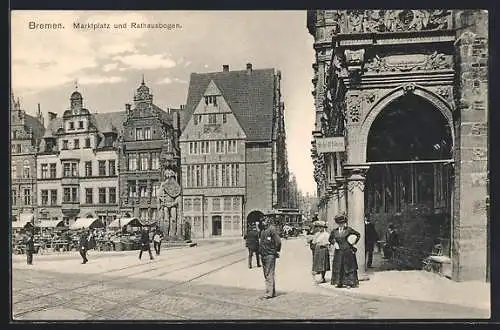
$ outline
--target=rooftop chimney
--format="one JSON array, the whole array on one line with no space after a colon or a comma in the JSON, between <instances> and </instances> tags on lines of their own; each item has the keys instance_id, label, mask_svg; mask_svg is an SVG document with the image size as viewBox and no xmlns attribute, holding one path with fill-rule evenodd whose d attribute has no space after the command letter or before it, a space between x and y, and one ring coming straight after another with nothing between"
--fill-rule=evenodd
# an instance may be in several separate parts
<instances>
[{"instance_id":1,"label":"rooftop chimney","mask_svg":"<svg viewBox=\"0 0 500 330\"><path fill-rule=\"evenodd\" d=\"M223 65L223 72L229 72L229 65L225 64L227 65Z\"/></svg>"},{"instance_id":2,"label":"rooftop chimney","mask_svg":"<svg viewBox=\"0 0 500 330\"><path fill-rule=\"evenodd\" d=\"M55 119L56 119L57 115L56 113L52 112L48 112L48 114L49 122Z\"/></svg>"},{"instance_id":3,"label":"rooftop chimney","mask_svg":"<svg viewBox=\"0 0 500 330\"><path fill-rule=\"evenodd\" d=\"M250 63L248 63L246 64L247 74L251 74L252 70L252 64Z\"/></svg>"},{"instance_id":4,"label":"rooftop chimney","mask_svg":"<svg viewBox=\"0 0 500 330\"><path fill-rule=\"evenodd\" d=\"M41 110L40 103L38 103L38 107L37 116L41 123L44 124L44 120Z\"/></svg>"},{"instance_id":5,"label":"rooftop chimney","mask_svg":"<svg viewBox=\"0 0 500 330\"><path fill-rule=\"evenodd\" d=\"M184 110L185 105L180 105L180 110Z\"/></svg>"}]
</instances>

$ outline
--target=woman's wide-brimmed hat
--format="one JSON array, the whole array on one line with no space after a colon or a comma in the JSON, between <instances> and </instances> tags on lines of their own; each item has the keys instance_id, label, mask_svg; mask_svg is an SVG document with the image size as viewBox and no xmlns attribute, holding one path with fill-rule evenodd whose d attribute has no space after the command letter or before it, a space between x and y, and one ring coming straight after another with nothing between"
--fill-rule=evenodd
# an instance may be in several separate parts
<instances>
[{"instance_id":1,"label":"woman's wide-brimmed hat","mask_svg":"<svg viewBox=\"0 0 500 330\"><path fill-rule=\"evenodd\" d=\"M340 214L338 215L334 218L334 219L337 224L344 223L345 223L347 222L347 218L345 214Z\"/></svg>"}]
</instances>

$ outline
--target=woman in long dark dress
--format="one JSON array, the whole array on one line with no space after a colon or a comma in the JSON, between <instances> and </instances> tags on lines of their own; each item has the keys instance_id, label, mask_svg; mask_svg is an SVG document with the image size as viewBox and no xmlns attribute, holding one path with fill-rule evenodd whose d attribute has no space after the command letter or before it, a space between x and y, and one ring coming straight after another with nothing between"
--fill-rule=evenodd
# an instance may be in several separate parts
<instances>
[{"instance_id":1,"label":"woman in long dark dress","mask_svg":"<svg viewBox=\"0 0 500 330\"><path fill-rule=\"evenodd\" d=\"M344 215L335 216L335 222L340 226L331 232L329 239L330 243L334 246L334 255L332 265L332 271L331 284L337 286L338 288L345 287L349 288L359 286L359 281L357 271L358 268L356 256L356 248L353 246L360 240L360 233L347 225L347 217ZM348 236L355 235L355 241L351 243L348 240Z\"/></svg>"}]
</instances>

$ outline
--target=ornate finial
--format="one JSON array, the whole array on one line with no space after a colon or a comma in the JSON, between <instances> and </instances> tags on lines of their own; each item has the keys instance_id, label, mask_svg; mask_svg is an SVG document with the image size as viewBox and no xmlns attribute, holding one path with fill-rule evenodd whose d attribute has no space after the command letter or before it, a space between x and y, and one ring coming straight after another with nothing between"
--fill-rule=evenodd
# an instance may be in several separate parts
<instances>
[{"instance_id":1,"label":"ornate finial","mask_svg":"<svg viewBox=\"0 0 500 330\"><path fill-rule=\"evenodd\" d=\"M141 85L145 85L144 74L142 74L142 80Z\"/></svg>"},{"instance_id":2,"label":"ornate finial","mask_svg":"<svg viewBox=\"0 0 500 330\"><path fill-rule=\"evenodd\" d=\"M76 78L74 82L75 86L75 90L78 90L78 81Z\"/></svg>"}]
</instances>

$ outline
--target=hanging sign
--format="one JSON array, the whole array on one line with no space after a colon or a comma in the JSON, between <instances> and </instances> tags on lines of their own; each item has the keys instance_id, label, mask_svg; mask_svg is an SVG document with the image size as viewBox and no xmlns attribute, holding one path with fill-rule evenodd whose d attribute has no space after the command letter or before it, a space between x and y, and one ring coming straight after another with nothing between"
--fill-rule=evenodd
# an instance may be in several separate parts
<instances>
[{"instance_id":1,"label":"hanging sign","mask_svg":"<svg viewBox=\"0 0 500 330\"><path fill-rule=\"evenodd\" d=\"M343 137L329 137L325 138L316 138L316 144L317 152L320 153L328 153L341 152L345 151L345 138Z\"/></svg>"}]
</instances>

